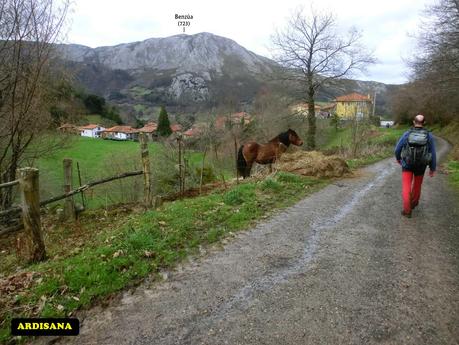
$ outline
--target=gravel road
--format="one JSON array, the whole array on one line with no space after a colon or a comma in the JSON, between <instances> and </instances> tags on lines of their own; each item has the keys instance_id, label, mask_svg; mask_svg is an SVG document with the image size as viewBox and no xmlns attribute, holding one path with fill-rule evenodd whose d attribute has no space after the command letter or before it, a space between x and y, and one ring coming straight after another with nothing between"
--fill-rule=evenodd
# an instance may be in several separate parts
<instances>
[{"instance_id":1,"label":"gravel road","mask_svg":"<svg viewBox=\"0 0 459 345\"><path fill-rule=\"evenodd\" d=\"M95 308L86 314L79 337L60 339L60 343L96 344L339 344L459 344L459 199L449 190L445 175L437 174L433 179L426 176L420 206L414 211L411 219L401 217L401 169L391 158L362 170L359 177L341 180L331 185L270 218L253 229L239 234L225 243L223 247L213 249L203 257L192 260L169 273L166 281L143 284L133 292L127 292L108 308ZM437 147L440 156L444 156L449 146L438 138Z\"/></svg>"}]
</instances>

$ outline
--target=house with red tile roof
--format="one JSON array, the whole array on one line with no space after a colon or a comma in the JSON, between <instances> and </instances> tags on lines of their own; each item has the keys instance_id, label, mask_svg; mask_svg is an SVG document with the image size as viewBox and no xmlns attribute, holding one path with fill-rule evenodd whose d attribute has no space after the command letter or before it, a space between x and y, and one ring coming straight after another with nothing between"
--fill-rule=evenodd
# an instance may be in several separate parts
<instances>
[{"instance_id":1,"label":"house with red tile roof","mask_svg":"<svg viewBox=\"0 0 459 345\"><path fill-rule=\"evenodd\" d=\"M158 125L154 122L148 122L148 123L143 126L143 127L138 129L138 132L141 133L145 133L145 134L149 140L153 140L157 137L157 133L156 133Z\"/></svg>"},{"instance_id":2,"label":"house with red tile roof","mask_svg":"<svg viewBox=\"0 0 459 345\"><path fill-rule=\"evenodd\" d=\"M139 134L141 132L146 134L148 138L148 139L153 140L157 138L157 130L158 126L157 123L153 122L148 122L148 123L143 126L143 127L138 129ZM183 127L179 124L171 124L170 127L173 133L181 132Z\"/></svg>"},{"instance_id":3,"label":"house with red tile roof","mask_svg":"<svg viewBox=\"0 0 459 345\"><path fill-rule=\"evenodd\" d=\"M180 132L182 132L183 128L180 124L172 124L170 127L173 133Z\"/></svg>"},{"instance_id":4,"label":"house with red tile roof","mask_svg":"<svg viewBox=\"0 0 459 345\"><path fill-rule=\"evenodd\" d=\"M234 125L241 125L241 124L245 125L249 124L252 120L252 118L248 113L244 112L237 112L239 113L235 113L228 116L222 115L216 117L215 122L215 128L219 130L225 129L227 124L229 122Z\"/></svg>"},{"instance_id":5,"label":"house with red tile roof","mask_svg":"<svg viewBox=\"0 0 459 345\"><path fill-rule=\"evenodd\" d=\"M342 118L347 118L349 119L355 117L360 118L369 117L371 113L373 102L370 95L365 95L359 94L354 92L350 94L337 97L335 98L336 105L336 109L335 111L338 116Z\"/></svg>"},{"instance_id":6,"label":"house with red tile roof","mask_svg":"<svg viewBox=\"0 0 459 345\"><path fill-rule=\"evenodd\" d=\"M209 125L208 123L200 122L192 125L192 127L184 132L183 131L183 135L185 139L188 138L188 139L193 138L197 138L201 136L209 127Z\"/></svg>"},{"instance_id":7,"label":"house with red tile roof","mask_svg":"<svg viewBox=\"0 0 459 345\"><path fill-rule=\"evenodd\" d=\"M75 124L64 123L59 127L57 128L61 133L76 134L80 135L80 130L78 126L74 125Z\"/></svg>"},{"instance_id":8,"label":"house with red tile roof","mask_svg":"<svg viewBox=\"0 0 459 345\"><path fill-rule=\"evenodd\" d=\"M81 126L79 127L80 135L85 137L98 138L100 137L101 133L101 132L105 130L105 128L97 124L87 124L89 125Z\"/></svg>"},{"instance_id":9,"label":"house with red tile roof","mask_svg":"<svg viewBox=\"0 0 459 345\"><path fill-rule=\"evenodd\" d=\"M106 139L121 140L136 140L138 136L139 130L135 129L130 126L115 126L104 130L101 134L102 138Z\"/></svg>"}]
</instances>

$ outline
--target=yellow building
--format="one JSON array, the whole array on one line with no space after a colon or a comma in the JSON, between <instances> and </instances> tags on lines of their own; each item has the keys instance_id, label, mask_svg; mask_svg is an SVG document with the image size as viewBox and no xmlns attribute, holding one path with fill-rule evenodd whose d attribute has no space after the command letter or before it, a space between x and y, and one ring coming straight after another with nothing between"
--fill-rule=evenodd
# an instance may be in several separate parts
<instances>
[{"instance_id":1,"label":"yellow building","mask_svg":"<svg viewBox=\"0 0 459 345\"><path fill-rule=\"evenodd\" d=\"M336 113L339 117L344 118L351 118L355 117L360 118L368 117L371 115L373 103L369 95L367 96L356 93L351 93L351 94L340 96L335 99L336 105Z\"/></svg>"}]
</instances>

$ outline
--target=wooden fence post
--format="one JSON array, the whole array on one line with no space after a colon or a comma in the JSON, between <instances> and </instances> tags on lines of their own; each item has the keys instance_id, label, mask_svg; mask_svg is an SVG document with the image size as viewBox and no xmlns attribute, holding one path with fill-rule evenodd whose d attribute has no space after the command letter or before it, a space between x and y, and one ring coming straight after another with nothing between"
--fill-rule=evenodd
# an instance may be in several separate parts
<instances>
[{"instance_id":1,"label":"wooden fence post","mask_svg":"<svg viewBox=\"0 0 459 345\"><path fill-rule=\"evenodd\" d=\"M69 193L72 189L72 159L66 158L63 160L64 176L64 193ZM76 220L76 215L74 201L73 196L65 198L64 207L64 220Z\"/></svg>"},{"instance_id":2,"label":"wooden fence post","mask_svg":"<svg viewBox=\"0 0 459 345\"><path fill-rule=\"evenodd\" d=\"M32 168L23 168L18 170L20 190L22 202L22 217L25 233L25 238L27 254L27 261L32 262L37 262L46 259L46 254L41 227L40 211L39 190L39 173L38 169Z\"/></svg>"},{"instance_id":3,"label":"wooden fence post","mask_svg":"<svg viewBox=\"0 0 459 345\"><path fill-rule=\"evenodd\" d=\"M152 194L151 175L150 162L148 146L148 142L147 138L145 134L141 132L139 136L141 147L141 154L143 170L144 182L144 203L146 207L152 207L153 198Z\"/></svg>"}]
</instances>

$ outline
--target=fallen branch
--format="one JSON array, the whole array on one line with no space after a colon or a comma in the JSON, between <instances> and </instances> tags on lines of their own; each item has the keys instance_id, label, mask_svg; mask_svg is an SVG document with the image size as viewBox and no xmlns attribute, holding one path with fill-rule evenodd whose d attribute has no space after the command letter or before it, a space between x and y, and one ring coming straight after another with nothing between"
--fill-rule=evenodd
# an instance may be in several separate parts
<instances>
[{"instance_id":1,"label":"fallen branch","mask_svg":"<svg viewBox=\"0 0 459 345\"><path fill-rule=\"evenodd\" d=\"M0 183L0 188L4 188L13 186L19 184L19 181L18 180L14 180L14 181L9 182L1 184Z\"/></svg>"},{"instance_id":2,"label":"fallen branch","mask_svg":"<svg viewBox=\"0 0 459 345\"><path fill-rule=\"evenodd\" d=\"M21 222L22 223L6 228L4 228L0 229L0 236L1 236L12 233L18 231L19 231L23 229L23 223Z\"/></svg>"},{"instance_id":3,"label":"fallen branch","mask_svg":"<svg viewBox=\"0 0 459 345\"><path fill-rule=\"evenodd\" d=\"M135 171L131 172L124 173L111 177L106 178L96 181L90 182L76 189L64 194L56 196L46 200L40 201L40 206L44 206L51 203L58 201L79 193L97 185L109 182L115 180L124 178L132 176L142 175L144 171ZM20 213L22 209L21 207L14 207L7 210L0 211L0 218L8 216L13 214Z\"/></svg>"},{"instance_id":4,"label":"fallen branch","mask_svg":"<svg viewBox=\"0 0 459 345\"><path fill-rule=\"evenodd\" d=\"M16 206L18 207L13 207L9 209L2 211L0 211L0 217L5 217L12 214L19 213L22 211L21 207Z\"/></svg>"},{"instance_id":5,"label":"fallen branch","mask_svg":"<svg viewBox=\"0 0 459 345\"><path fill-rule=\"evenodd\" d=\"M115 180L132 176L142 175L144 171L135 171L133 172L129 172L125 173L115 176L107 178L102 179L97 181L90 182L74 190L64 194L57 196L51 198L40 202L40 206L44 206L50 203L52 203L66 198L79 193L88 189L96 185L97 185L109 182Z\"/></svg>"}]
</instances>

